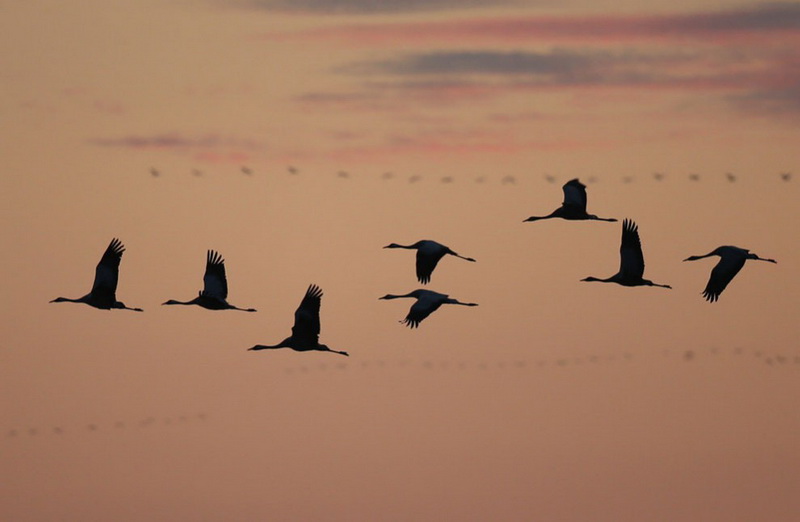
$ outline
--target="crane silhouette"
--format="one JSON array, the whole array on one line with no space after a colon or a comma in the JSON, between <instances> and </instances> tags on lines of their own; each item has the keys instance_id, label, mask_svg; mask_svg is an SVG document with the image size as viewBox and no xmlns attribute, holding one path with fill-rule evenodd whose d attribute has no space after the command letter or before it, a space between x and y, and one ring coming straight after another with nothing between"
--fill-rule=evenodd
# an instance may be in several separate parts
<instances>
[{"instance_id":1,"label":"crane silhouette","mask_svg":"<svg viewBox=\"0 0 800 522\"><path fill-rule=\"evenodd\" d=\"M693 261L716 255L720 257L720 260L711 271L711 274L703 294L704 298L710 302L714 302L718 300L720 295L735 276L742 268L748 259L765 261L772 263L778 263L773 259L762 258L746 249L733 246L720 246L708 254L688 257L683 261Z\"/></svg>"},{"instance_id":2,"label":"crane silhouette","mask_svg":"<svg viewBox=\"0 0 800 522\"><path fill-rule=\"evenodd\" d=\"M99 309L109 310L114 309L126 309L141 312L141 308L128 307L123 303L116 300L116 291L118 283L119 267L122 255L125 249L119 239L113 238L103 255L95 270L95 277L92 289L89 293L78 299L59 297L49 302L68 302L83 303Z\"/></svg>"},{"instance_id":3,"label":"crane silhouette","mask_svg":"<svg viewBox=\"0 0 800 522\"><path fill-rule=\"evenodd\" d=\"M388 294L378 299L387 300L401 298L415 298L416 302L411 307L405 319L398 321L413 329L419 326L419 323L444 304L453 304L472 307L477 306L477 303L465 303L449 297L448 295L424 289L418 289L404 295L400 295Z\"/></svg>"},{"instance_id":4,"label":"crane silhouette","mask_svg":"<svg viewBox=\"0 0 800 522\"><path fill-rule=\"evenodd\" d=\"M430 281L432 273L441 259L446 255L451 255L474 263L476 260L470 257L462 256L452 250L448 247L433 240L420 240L413 244L409 245L401 245L394 242L382 248L394 248L413 249L417 250L416 259L416 272L419 282L426 284Z\"/></svg>"},{"instance_id":5,"label":"crane silhouette","mask_svg":"<svg viewBox=\"0 0 800 522\"><path fill-rule=\"evenodd\" d=\"M614 218L601 218L595 215L587 213L586 209L587 203L586 186L576 178L563 185L564 200L561 206L548 215L544 216L532 216L524 220L524 222L530 222L545 219L556 218L560 218L568 220L596 220L614 222L618 220Z\"/></svg>"},{"instance_id":6,"label":"crane silhouette","mask_svg":"<svg viewBox=\"0 0 800 522\"><path fill-rule=\"evenodd\" d=\"M290 348L296 351L324 351L349 356L347 352L334 350L323 344L319 344L320 322L320 310L322 291L318 286L311 284L295 313L295 318L291 336L285 339L276 345L256 345L247 350L254 351L268 349Z\"/></svg>"},{"instance_id":7,"label":"crane silhouette","mask_svg":"<svg viewBox=\"0 0 800 522\"><path fill-rule=\"evenodd\" d=\"M618 272L609 278L603 279L590 276L583 279L580 281L597 282L610 282L619 284L623 286L653 286L665 288L672 288L668 285L655 283L642 277L644 272L645 265L638 230L638 226L632 220L626 219L623 222L620 249L620 268Z\"/></svg>"},{"instance_id":8,"label":"crane silhouette","mask_svg":"<svg viewBox=\"0 0 800 522\"><path fill-rule=\"evenodd\" d=\"M204 284L204 289L198 293L197 297L190 301L184 302L170 299L161 305L197 305L210 310L224 310L229 309L250 312L255 312L256 310L252 308L239 308L230 304L226 301L228 293L228 288L224 260L220 254L213 250L207 250L207 256L205 273L203 278Z\"/></svg>"}]
</instances>

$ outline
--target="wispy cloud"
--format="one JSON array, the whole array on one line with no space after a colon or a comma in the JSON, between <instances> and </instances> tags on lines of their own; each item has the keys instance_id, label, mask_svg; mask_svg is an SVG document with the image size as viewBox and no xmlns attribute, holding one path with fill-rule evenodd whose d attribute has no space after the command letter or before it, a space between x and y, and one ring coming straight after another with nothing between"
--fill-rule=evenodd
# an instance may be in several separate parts
<instances>
[{"instance_id":1,"label":"wispy cloud","mask_svg":"<svg viewBox=\"0 0 800 522\"><path fill-rule=\"evenodd\" d=\"M316 40L356 45L414 46L455 45L546 43L570 42L575 43L604 42L656 42L665 40L696 43L704 41L718 45L727 41L761 39L769 35L800 36L800 4L794 3L761 4L747 8L682 14L652 15L529 16L465 18L424 22L389 22L369 24L349 24L317 28L293 33L272 32L261 36L266 39L287 39Z\"/></svg>"},{"instance_id":2,"label":"wispy cloud","mask_svg":"<svg viewBox=\"0 0 800 522\"><path fill-rule=\"evenodd\" d=\"M249 160L266 150L266 145L254 139L214 134L208 134L197 136L188 136L177 133L162 133L149 135L133 134L116 137L105 137L89 139L88 143L97 147L148 150L172 151L189 155L198 160L213 163L240 162Z\"/></svg>"},{"instance_id":3,"label":"wispy cloud","mask_svg":"<svg viewBox=\"0 0 800 522\"><path fill-rule=\"evenodd\" d=\"M717 95L739 109L800 112L794 93L800 79L800 4L778 3L723 11L661 15L529 17L451 20L426 22L365 24L328 27L300 33L299 38L352 43L378 49L387 44L385 57L351 62L333 68L333 72L358 79L360 84L346 94L350 107L370 99L374 110L376 100L392 102L399 97L392 92L402 92L414 99L435 101L486 98L515 92L561 88L601 88L634 89L644 92L656 90ZM318 100L324 99L324 93L315 93Z\"/></svg>"},{"instance_id":4,"label":"wispy cloud","mask_svg":"<svg viewBox=\"0 0 800 522\"><path fill-rule=\"evenodd\" d=\"M233 3L246 8L270 11L316 13L333 14L356 14L360 15L408 12L433 11L487 7L493 7L518 3L513 0L241 0Z\"/></svg>"}]
</instances>

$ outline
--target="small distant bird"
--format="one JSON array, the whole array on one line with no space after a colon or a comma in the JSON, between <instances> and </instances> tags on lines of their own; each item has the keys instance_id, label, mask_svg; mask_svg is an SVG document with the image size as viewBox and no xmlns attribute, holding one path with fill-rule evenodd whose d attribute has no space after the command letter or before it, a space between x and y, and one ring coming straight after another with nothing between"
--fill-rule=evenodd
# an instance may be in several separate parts
<instances>
[{"instance_id":1,"label":"small distant bird","mask_svg":"<svg viewBox=\"0 0 800 522\"><path fill-rule=\"evenodd\" d=\"M699 181L699 174L694 173L690 173L689 175L689 179L693 181Z\"/></svg>"},{"instance_id":2,"label":"small distant bird","mask_svg":"<svg viewBox=\"0 0 800 522\"><path fill-rule=\"evenodd\" d=\"M350 177L349 173L345 171L338 171L337 176L340 178L346 179Z\"/></svg>"},{"instance_id":3,"label":"small distant bird","mask_svg":"<svg viewBox=\"0 0 800 522\"><path fill-rule=\"evenodd\" d=\"M606 279L601 279L590 276L583 279L580 281L597 282L610 282L619 284L623 286L653 286L665 288L671 288L671 286L662 284L658 284L643 278L643 274L645 266L637 225L633 221L626 219L623 222L620 250L620 269L616 274Z\"/></svg>"},{"instance_id":4,"label":"small distant bird","mask_svg":"<svg viewBox=\"0 0 800 522\"><path fill-rule=\"evenodd\" d=\"M152 177L159 177L160 175L160 170L159 172L156 168L152 167L150 170L150 173Z\"/></svg>"},{"instance_id":5,"label":"small distant bird","mask_svg":"<svg viewBox=\"0 0 800 522\"><path fill-rule=\"evenodd\" d=\"M600 218L595 215L587 213L586 208L587 204L586 187L576 178L563 185L564 200L561 206L550 214L545 216L532 216L523 221L528 222L544 219L555 218L560 218L568 220L597 220L614 222L618 220L614 218Z\"/></svg>"},{"instance_id":6,"label":"small distant bird","mask_svg":"<svg viewBox=\"0 0 800 522\"><path fill-rule=\"evenodd\" d=\"M483 176L478 176L480 177L475 178L475 182L480 184L485 182L486 180L487 179Z\"/></svg>"},{"instance_id":7,"label":"small distant bird","mask_svg":"<svg viewBox=\"0 0 800 522\"><path fill-rule=\"evenodd\" d=\"M394 177L394 173L390 171L389 171L382 173L382 179L387 180L391 179Z\"/></svg>"},{"instance_id":8,"label":"small distant bird","mask_svg":"<svg viewBox=\"0 0 800 522\"><path fill-rule=\"evenodd\" d=\"M660 172L655 172L654 171L653 176L656 181L660 181L664 179L665 175L664 173Z\"/></svg>"},{"instance_id":9,"label":"small distant bird","mask_svg":"<svg viewBox=\"0 0 800 522\"><path fill-rule=\"evenodd\" d=\"M411 307L405 319L398 321L413 329L419 326L419 323L444 304L453 304L472 307L477 306L477 303L465 303L449 297L448 295L424 289L418 289L404 295L400 295L388 294L378 299L386 300L411 297L417 300Z\"/></svg>"},{"instance_id":10,"label":"small distant bird","mask_svg":"<svg viewBox=\"0 0 800 522\"><path fill-rule=\"evenodd\" d=\"M784 172L780 174L783 181L790 181L792 176L791 172Z\"/></svg>"},{"instance_id":11,"label":"small distant bird","mask_svg":"<svg viewBox=\"0 0 800 522\"><path fill-rule=\"evenodd\" d=\"M296 351L324 351L349 356L347 352L334 350L323 344L319 344L320 322L320 310L322 291L318 286L313 284L308 287L306 294L295 312L294 326L292 328L292 335L276 345L256 345L248 349L254 351L268 349L290 348Z\"/></svg>"},{"instance_id":12,"label":"small distant bird","mask_svg":"<svg viewBox=\"0 0 800 522\"><path fill-rule=\"evenodd\" d=\"M296 167L290 165L290 166L287 167L287 171L292 175L297 175L299 171L298 170Z\"/></svg>"},{"instance_id":13,"label":"small distant bird","mask_svg":"<svg viewBox=\"0 0 800 522\"><path fill-rule=\"evenodd\" d=\"M714 302L718 300L720 295L735 276L742 268L748 259L765 261L772 263L778 263L772 259L762 258L746 249L733 246L721 246L706 255L694 256L687 257L684 261L692 261L716 255L722 258L712 270L709 280L703 294L704 298L710 302Z\"/></svg>"},{"instance_id":14,"label":"small distant bird","mask_svg":"<svg viewBox=\"0 0 800 522\"><path fill-rule=\"evenodd\" d=\"M733 173L729 172L727 172L726 175L726 179L730 182L735 182L737 178L736 177Z\"/></svg>"},{"instance_id":15,"label":"small distant bird","mask_svg":"<svg viewBox=\"0 0 800 522\"><path fill-rule=\"evenodd\" d=\"M252 308L243 309L232 305L227 302L228 288L224 260L220 254L213 250L208 250L207 254L206 269L203 279L204 283L204 289L197 294L199 296L188 302L183 302L171 299L161 304L164 305L197 305L210 310L224 310L228 309L251 312L257 311Z\"/></svg>"},{"instance_id":16,"label":"small distant bird","mask_svg":"<svg viewBox=\"0 0 800 522\"><path fill-rule=\"evenodd\" d=\"M91 292L78 299L59 297L49 302L68 302L83 303L101 309L126 309L141 312L142 308L134 308L128 307L123 303L116 300L116 292L118 281L120 260L125 249L119 239L113 238L96 267L94 283Z\"/></svg>"},{"instance_id":17,"label":"small distant bird","mask_svg":"<svg viewBox=\"0 0 800 522\"><path fill-rule=\"evenodd\" d=\"M547 182L549 183L553 183L557 180L556 179L554 176L550 175L545 175L544 177Z\"/></svg>"},{"instance_id":18,"label":"small distant bird","mask_svg":"<svg viewBox=\"0 0 800 522\"><path fill-rule=\"evenodd\" d=\"M241 168L241 172L249 176L253 174L253 170L250 168L246 166L242 166Z\"/></svg>"},{"instance_id":19,"label":"small distant bird","mask_svg":"<svg viewBox=\"0 0 800 522\"><path fill-rule=\"evenodd\" d=\"M411 183L415 183L421 180L422 178L421 176L417 175L413 175L409 177L408 182Z\"/></svg>"},{"instance_id":20,"label":"small distant bird","mask_svg":"<svg viewBox=\"0 0 800 522\"><path fill-rule=\"evenodd\" d=\"M516 179L515 177L511 175L507 175L502 178L501 181L502 184L514 184L516 183Z\"/></svg>"},{"instance_id":21,"label":"small distant bird","mask_svg":"<svg viewBox=\"0 0 800 522\"><path fill-rule=\"evenodd\" d=\"M443 176L440 181L445 184L453 183L454 182L454 178L451 176Z\"/></svg>"},{"instance_id":22,"label":"small distant bird","mask_svg":"<svg viewBox=\"0 0 800 522\"><path fill-rule=\"evenodd\" d=\"M631 176L624 176L622 179L623 183L629 184L630 183L634 180L633 179Z\"/></svg>"},{"instance_id":23,"label":"small distant bird","mask_svg":"<svg viewBox=\"0 0 800 522\"><path fill-rule=\"evenodd\" d=\"M203 176L203 172L199 169L195 168L196 169L192 169L192 175L196 177L201 177Z\"/></svg>"},{"instance_id":24,"label":"small distant bird","mask_svg":"<svg viewBox=\"0 0 800 522\"><path fill-rule=\"evenodd\" d=\"M442 244L432 240L420 240L413 244L409 245L401 245L394 242L382 248L392 248L417 249L416 260L416 272L418 280L423 284L427 284L431 280L431 275L440 260L446 255L451 255L472 262L477 262L473 258L463 256L455 252L448 247Z\"/></svg>"}]
</instances>

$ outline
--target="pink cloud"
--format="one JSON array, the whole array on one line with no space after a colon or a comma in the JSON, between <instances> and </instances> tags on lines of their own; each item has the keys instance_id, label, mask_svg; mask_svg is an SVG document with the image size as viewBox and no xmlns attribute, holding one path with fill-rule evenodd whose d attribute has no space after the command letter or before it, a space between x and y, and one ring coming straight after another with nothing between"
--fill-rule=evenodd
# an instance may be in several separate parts
<instances>
[{"instance_id":1,"label":"pink cloud","mask_svg":"<svg viewBox=\"0 0 800 522\"><path fill-rule=\"evenodd\" d=\"M796 4L774 4L748 9L681 14L657 15L552 16L476 18L430 22L384 23L332 26L291 33L271 33L260 36L265 40L338 42L356 46L409 46L428 47L432 45L477 45L569 42L579 44L601 42L605 43L683 41L696 43L703 42L715 45L755 40L770 44L777 43L776 39L786 44L800 40L800 7Z\"/></svg>"}]
</instances>

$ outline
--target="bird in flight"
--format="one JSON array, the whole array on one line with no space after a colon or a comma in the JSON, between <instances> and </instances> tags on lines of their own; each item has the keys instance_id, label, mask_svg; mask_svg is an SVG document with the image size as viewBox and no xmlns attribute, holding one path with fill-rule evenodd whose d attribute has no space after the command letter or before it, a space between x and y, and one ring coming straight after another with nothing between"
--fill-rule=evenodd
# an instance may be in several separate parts
<instances>
[{"instance_id":1,"label":"bird in flight","mask_svg":"<svg viewBox=\"0 0 800 522\"><path fill-rule=\"evenodd\" d=\"M603 279L590 276L583 279L580 281L599 282L610 282L619 284L625 286L653 286L665 288L672 288L668 285L655 283L642 277L645 266L638 230L638 226L631 220L625 219L623 222L620 249L620 268L618 272L609 278Z\"/></svg>"},{"instance_id":2,"label":"bird in flight","mask_svg":"<svg viewBox=\"0 0 800 522\"><path fill-rule=\"evenodd\" d=\"M228 293L228 288L224 260L220 254L213 250L208 250L207 255L205 274L203 278L204 284L204 289L198 293L197 297L190 301L184 302L171 299L161 304L166 305L197 305L210 310L223 310L230 309L251 312L257 311L252 308L239 308L230 304L226 301Z\"/></svg>"},{"instance_id":3,"label":"bird in flight","mask_svg":"<svg viewBox=\"0 0 800 522\"><path fill-rule=\"evenodd\" d=\"M254 351L268 349L290 348L296 351L323 351L349 356L347 352L334 350L323 344L319 344L320 322L320 310L322 291L317 285L312 284L308 287L307 291L295 313L295 319L291 335L276 345L256 345L247 350Z\"/></svg>"},{"instance_id":4,"label":"bird in flight","mask_svg":"<svg viewBox=\"0 0 800 522\"><path fill-rule=\"evenodd\" d=\"M523 221L528 222L552 218L560 218L568 220L597 220L614 222L618 220L614 218L601 218L595 215L587 213L586 209L587 203L586 186L576 178L563 185L564 200L561 206L548 215L544 216L531 216Z\"/></svg>"},{"instance_id":5,"label":"bird in flight","mask_svg":"<svg viewBox=\"0 0 800 522\"><path fill-rule=\"evenodd\" d=\"M478 303L465 303L449 297L448 295L424 289L418 289L404 295L400 295L388 294L378 299L387 300L401 298L416 298L415 302L411 307L405 319L398 321L413 329L419 326L419 323L444 304L451 304L474 307Z\"/></svg>"},{"instance_id":6,"label":"bird in flight","mask_svg":"<svg viewBox=\"0 0 800 522\"><path fill-rule=\"evenodd\" d=\"M708 254L688 257L683 261L692 261L705 258L716 255L720 257L719 261L712 270L711 274L703 294L704 298L710 302L714 302L718 300L720 295L735 276L742 268L748 259L765 261L772 263L778 263L773 259L762 258L746 249L733 246L720 246Z\"/></svg>"},{"instance_id":7,"label":"bird in flight","mask_svg":"<svg viewBox=\"0 0 800 522\"><path fill-rule=\"evenodd\" d=\"M83 303L99 309L126 309L141 312L141 308L128 307L123 303L116 300L116 291L118 283L119 267L122 255L125 249L119 239L115 238L109 244L96 268L94 282L91 292L80 298L74 299L63 297L59 297L49 302L68 302Z\"/></svg>"},{"instance_id":8,"label":"bird in flight","mask_svg":"<svg viewBox=\"0 0 800 522\"><path fill-rule=\"evenodd\" d=\"M417 250L416 259L416 272L419 282L426 284L430 281L432 273L441 259L446 255L451 255L474 263L476 260L470 257L462 256L452 250L448 247L433 240L421 240L409 245L401 245L394 242L382 248L394 248L413 249Z\"/></svg>"}]
</instances>

